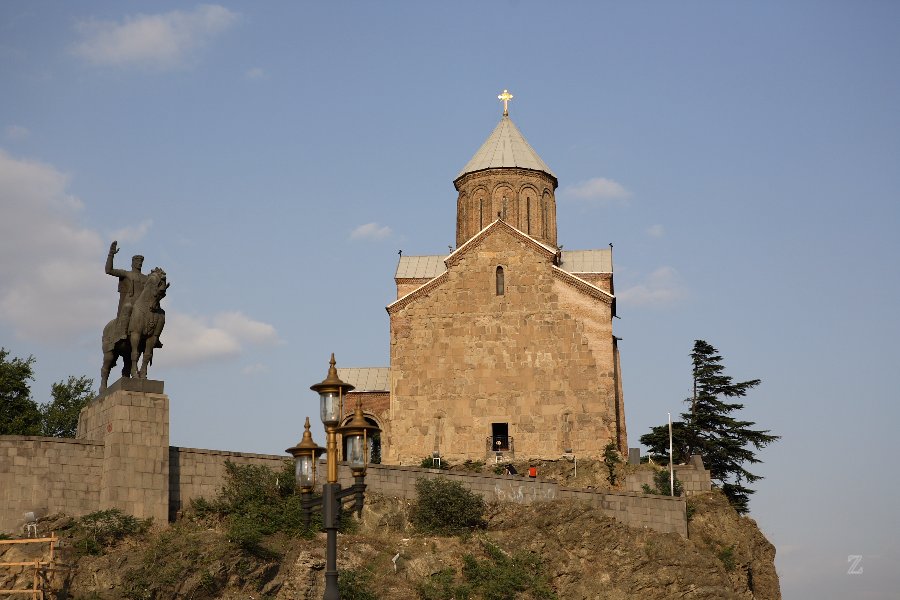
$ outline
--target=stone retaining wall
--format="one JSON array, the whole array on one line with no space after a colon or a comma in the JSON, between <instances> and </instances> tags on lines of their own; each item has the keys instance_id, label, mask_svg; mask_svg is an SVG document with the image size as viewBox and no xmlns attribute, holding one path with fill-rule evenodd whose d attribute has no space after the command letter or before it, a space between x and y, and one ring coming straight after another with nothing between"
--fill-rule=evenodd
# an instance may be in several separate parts
<instances>
[{"instance_id":1,"label":"stone retaining wall","mask_svg":"<svg viewBox=\"0 0 900 600\"><path fill-rule=\"evenodd\" d=\"M422 477L441 477L458 482L489 500L528 503L561 499L575 499L585 501L595 506L604 514L632 527L647 527L662 532L675 532L687 538L686 504L684 498L647 495L633 492L612 492L562 487L555 482L518 476L467 473L410 467L379 465L369 465L366 480L369 490L386 495L407 498L415 498L415 481ZM349 468L342 464L340 474L342 486L353 483Z\"/></svg>"},{"instance_id":2,"label":"stone retaining wall","mask_svg":"<svg viewBox=\"0 0 900 600\"><path fill-rule=\"evenodd\" d=\"M34 510L39 516L60 511L76 516L114 507L140 518L153 517L158 524L174 518L194 497L214 497L225 482L225 462L262 465L278 470L289 456L172 447L168 445L168 397L162 393L162 382L121 380L82 410L78 430L79 440L20 436L0 436L0 532L19 533L24 523L23 513ZM652 471L629 475L626 492L607 492L563 487L554 482L518 476L483 474L387 465L371 465L365 482L373 492L405 498L415 498L415 482L422 477L442 477L459 482L487 499L523 503L572 498L590 502L603 513L631 526L687 535L685 499L639 494L641 477L652 477ZM694 464L676 469L689 494L709 488L709 472ZM338 471L343 485L353 484L349 468L343 463ZM324 480L326 469L322 463L317 470L320 483Z\"/></svg>"},{"instance_id":3,"label":"stone retaining wall","mask_svg":"<svg viewBox=\"0 0 900 600\"><path fill-rule=\"evenodd\" d=\"M241 465L253 464L265 466L274 470L280 470L285 460L292 460L290 456L282 456L189 448L169 447L169 519L174 520L178 512L188 506L191 498L204 497L211 499L216 496L224 482L226 473L225 462L229 461Z\"/></svg>"},{"instance_id":4,"label":"stone retaining wall","mask_svg":"<svg viewBox=\"0 0 900 600\"><path fill-rule=\"evenodd\" d=\"M85 514L98 509L100 501L100 484L104 454L104 444L96 441L26 436L0 436L0 532L21 533L25 523L24 512L35 512L37 517L59 512Z\"/></svg>"}]
</instances>

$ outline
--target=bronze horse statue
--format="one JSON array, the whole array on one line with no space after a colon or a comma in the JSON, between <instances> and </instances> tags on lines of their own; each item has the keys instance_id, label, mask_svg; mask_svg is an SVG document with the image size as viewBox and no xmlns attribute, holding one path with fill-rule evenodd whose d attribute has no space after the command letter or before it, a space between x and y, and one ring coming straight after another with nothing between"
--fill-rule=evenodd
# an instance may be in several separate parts
<instances>
[{"instance_id":1,"label":"bronze horse statue","mask_svg":"<svg viewBox=\"0 0 900 600\"><path fill-rule=\"evenodd\" d=\"M150 272L142 290L132 309L124 333L118 323L118 319L113 319L104 327L102 340L103 360L101 373L100 393L106 390L110 371L116 364L119 357L123 358L122 376L145 379L147 375L147 367L152 364L153 349L163 347L159 339L165 323L165 312L160 306L160 300L165 296L168 286L165 271L157 267ZM136 368L141 354L143 358L140 369Z\"/></svg>"}]
</instances>

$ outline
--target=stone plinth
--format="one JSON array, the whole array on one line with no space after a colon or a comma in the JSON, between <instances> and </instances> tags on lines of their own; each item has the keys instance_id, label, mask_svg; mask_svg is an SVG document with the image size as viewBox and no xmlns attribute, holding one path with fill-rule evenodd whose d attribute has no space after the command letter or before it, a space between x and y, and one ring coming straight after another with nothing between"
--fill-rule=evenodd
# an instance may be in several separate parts
<instances>
[{"instance_id":1,"label":"stone plinth","mask_svg":"<svg viewBox=\"0 0 900 600\"><path fill-rule=\"evenodd\" d=\"M169 398L161 392L163 385L162 381L120 379L82 410L79 420L77 438L104 443L104 453L99 495L100 509L116 508L140 518L152 517L158 523L166 523L168 519L169 489ZM161 390L158 393L145 390Z\"/></svg>"}]
</instances>

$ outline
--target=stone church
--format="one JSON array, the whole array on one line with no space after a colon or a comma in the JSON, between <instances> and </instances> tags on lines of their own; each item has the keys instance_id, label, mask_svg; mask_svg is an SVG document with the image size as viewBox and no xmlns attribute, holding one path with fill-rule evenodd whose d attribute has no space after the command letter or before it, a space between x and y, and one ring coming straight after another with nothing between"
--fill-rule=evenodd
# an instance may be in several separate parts
<instances>
[{"instance_id":1,"label":"stone church","mask_svg":"<svg viewBox=\"0 0 900 600\"><path fill-rule=\"evenodd\" d=\"M390 321L390 368L340 368L339 375L357 389L348 396L348 412L360 397L366 416L382 428L382 462L417 466L425 457L439 456L448 461L545 458L554 459L566 454L597 458L610 440L624 454L628 454L618 348L611 324L616 310L613 281L612 249L569 251L558 245L555 192L559 181L509 117L507 101L512 97L504 90L504 113L498 125L453 181L457 193L456 249L448 255L400 256L395 276L397 299L386 307Z\"/></svg>"}]
</instances>

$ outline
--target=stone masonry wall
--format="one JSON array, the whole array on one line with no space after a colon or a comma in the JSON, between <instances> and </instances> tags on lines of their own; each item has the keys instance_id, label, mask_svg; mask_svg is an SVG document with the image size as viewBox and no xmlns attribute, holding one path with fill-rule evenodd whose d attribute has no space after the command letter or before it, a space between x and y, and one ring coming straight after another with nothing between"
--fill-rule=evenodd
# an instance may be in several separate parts
<instances>
[{"instance_id":1,"label":"stone masonry wall","mask_svg":"<svg viewBox=\"0 0 900 600\"><path fill-rule=\"evenodd\" d=\"M15 436L2 436L0 440L0 532L18 533L24 524L23 512L34 511L41 515L63 512L78 516L100 509L105 445L95 441ZM403 466L369 465L366 481L369 491L404 498L415 498L415 481L422 477L442 477L459 482L490 500L523 503L572 498L590 502L602 512L627 525L687 535L685 504L683 498L648 496L633 492L603 492L565 488L553 482L523 477L452 472ZM225 481L225 460L240 464L256 464L279 470L288 456L170 447L168 451L168 477L167 494L155 493L154 498L167 498L167 511L173 518L195 497L214 498ZM354 482L346 464L340 464L340 482L347 487ZM322 462L317 470L319 483L323 483L327 470ZM151 506L148 512L160 512Z\"/></svg>"},{"instance_id":2,"label":"stone masonry wall","mask_svg":"<svg viewBox=\"0 0 900 600\"><path fill-rule=\"evenodd\" d=\"M611 326L611 305L553 274L553 254L536 248L506 228L497 226L461 255L435 287L391 310L391 389L390 434L382 437L385 463L415 465L437 449L447 460L483 459L493 423L507 423L516 458L557 457L569 448L578 454L599 457L607 441L614 439L625 453L627 444ZM496 294L496 266L504 268L505 294Z\"/></svg>"},{"instance_id":3,"label":"stone masonry wall","mask_svg":"<svg viewBox=\"0 0 900 600\"><path fill-rule=\"evenodd\" d=\"M191 498L205 497L210 499L216 496L225 481L226 470L225 465L226 460L239 465L262 465L277 471L281 469L285 460L293 459L287 455L283 456L187 448L169 447L169 519L174 520L178 512L189 506Z\"/></svg>"},{"instance_id":4,"label":"stone masonry wall","mask_svg":"<svg viewBox=\"0 0 900 600\"><path fill-rule=\"evenodd\" d=\"M144 392L129 388L143 387L146 380L128 380L122 379L85 407L79 417L78 438L103 443L103 457L100 486L99 509L117 508L139 518L152 518L158 523L166 523L168 519L169 439L169 400L165 394Z\"/></svg>"},{"instance_id":5,"label":"stone masonry wall","mask_svg":"<svg viewBox=\"0 0 900 600\"><path fill-rule=\"evenodd\" d=\"M38 517L58 512L81 515L95 511L99 505L99 494L104 448L103 444L95 441L25 436L0 436L0 532L20 534L24 523L24 512L35 512Z\"/></svg>"},{"instance_id":6,"label":"stone masonry wall","mask_svg":"<svg viewBox=\"0 0 900 600\"><path fill-rule=\"evenodd\" d=\"M562 499L576 499L590 503L604 514L632 527L647 527L660 532L675 532L687 538L686 504L684 498L678 497L651 496L632 492L604 492L563 487L554 482L513 476L465 473L408 467L370 465L367 472L366 481L369 490L385 495L406 498L416 498L415 485L417 479L441 477L458 482L489 500L523 503L529 503ZM352 484L352 477L348 468L342 465L340 480L343 485Z\"/></svg>"},{"instance_id":7,"label":"stone masonry wall","mask_svg":"<svg viewBox=\"0 0 900 600\"><path fill-rule=\"evenodd\" d=\"M682 484L684 495L688 496L711 491L711 472L702 468L698 469L691 465L674 465L674 475ZM644 484L654 488L653 478L655 470L647 469L630 473L626 479L626 489L631 492L641 492Z\"/></svg>"}]
</instances>

